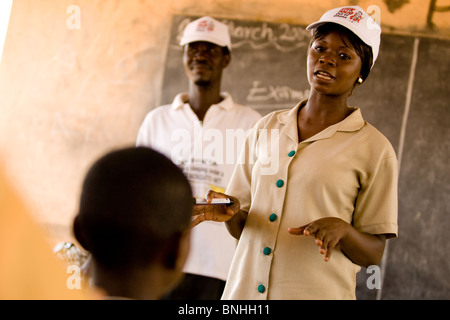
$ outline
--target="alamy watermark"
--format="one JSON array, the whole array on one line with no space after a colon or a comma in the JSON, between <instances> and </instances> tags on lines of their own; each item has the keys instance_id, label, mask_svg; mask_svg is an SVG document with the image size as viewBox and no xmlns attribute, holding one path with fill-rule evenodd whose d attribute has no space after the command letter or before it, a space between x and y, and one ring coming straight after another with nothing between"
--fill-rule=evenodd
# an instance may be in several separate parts
<instances>
[{"instance_id":1,"label":"alamy watermark","mask_svg":"<svg viewBox=\"0 0 450 320\"><path fill-rule=\"evenodd\" d=\"M188 163L189 164L214 163L219 165L226 164L255 164L257 159L261 166L260 171L260 175L272 175L277 173L279 168L279 129L262 129L258 130L257 141L250 141L247 147L242 147L247 135L250 130L238 129L231 129L221 130L213 128L205 129L204 130L200 122L195 122L193 131L181 128L175 130L171 136L171 158L173 162L179 165ZM256 135L251 135L251 139Z\"/></svg>"},{"instance_id":2,"label":"alamy watermark","mask_svg":"<svg viewBox=\"0 0 450 320\"><path fill-rule=\"evenodd\" d=\"M367 278L366 283L367 288L371 290L376 289L378 290L381 289L381 271L379 266L375 265L371 265L367 268L366 273L368 274L372 274Z\"/></svg>"},{"instance_id":3,"label":"alamy watermark","mask_svg":"<svg viewBox=\"0 0 450 320\"><path fill-rule=\"evenodd\" d=\"M66 8L66 12L69 16L66 20L66 25L68 29L72 30L77 29L81 29L81 9L79 6L75 5L71 5Z\"/></svg>"},{"instance_id":4,"label":"alamy watermark","mask_svg":"<svg viewBox=\"0 0 450 320\"><path fill-rule=\"evenodd\" d=\"M74 264L72 265L68 265L66 271L67 274L70 274L67 279L66 284L67 288L71 290L76 289L82 289L82 276L81 267L78 265Z\"/></svg>"},{"instance_id":5,"label":"alamy watermark","mask_svg":"<svg viewBox=\"0 0 450 320\"><path fill-rule=\"evenodd\" d=\"M81 29L81 8L77 5L71 4L66 9L66 13L69 15L66 20L66 25L68 29L72 30L77 29ZM379 26L381 26L381 8L377 5L371 5L367 7L366 11ZM367 21L369 29L376 28L373 21Z\"/></svg>"},{"instance_id":6,"label":"alamy watermark","mask_svg":"<svg viewBox=\"0 0 450 320\"><path fill-rule=\"evenodd\" d=\"M372 17L373 21L367 21L368 27L369 29L378 28L381 26L381 10L379 6L375 5L371 5L367 7L366 12ZM376 26L375 24L376 22Z\"/></svg>"}]
</instances>

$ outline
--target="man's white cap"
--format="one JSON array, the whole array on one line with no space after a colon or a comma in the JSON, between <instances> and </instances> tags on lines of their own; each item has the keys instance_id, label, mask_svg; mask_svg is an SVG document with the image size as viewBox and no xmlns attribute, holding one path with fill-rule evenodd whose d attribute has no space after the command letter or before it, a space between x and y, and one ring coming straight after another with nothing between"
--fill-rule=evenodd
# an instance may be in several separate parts
<instances>
[{"instance_id":1,"label":"man's white cap","mask_svg":"<svg viewBox=\"0 0 450 320\"><path fill-rule=\"evenodd\" d=\"M225 24L218 21L208 16L206 16L193 21L188 24L184 30L183 36L180 41L180 45L183 46L189 43L199 41L204 41L213 43L222 47L227 47L231 52L231 41L228 28Z\"/></svg>"},{"instance_id":2,"label":"man's white cap","mask_svg":"<svg viewBox=\"0 0 450 320\"><path fill-rule=\"evenodd\" d=\"M347 6L345 7L341 7L330 10L323 14L319 21L316 22L309 25L306 29L313 31L320 26L326 23L335 23L344 26L358 36L361 40L372 48L373 58L373 65L378 56L380 43L381 28L360 6Z\"/></svg>"}]
</instances>

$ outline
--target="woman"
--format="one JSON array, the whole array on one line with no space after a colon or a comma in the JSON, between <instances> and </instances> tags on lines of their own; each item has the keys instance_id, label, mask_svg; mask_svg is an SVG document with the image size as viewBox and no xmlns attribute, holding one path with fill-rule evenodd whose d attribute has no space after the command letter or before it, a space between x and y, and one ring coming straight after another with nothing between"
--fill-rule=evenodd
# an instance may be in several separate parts
<instances>
[{"instance_id":1,"label":"woman","mask_svg":"<svg viewBox=\"0 0 450 320\"><path fill-rule=\"evenodd\" d=\"M206 199L230 197L235 203L229 207L212 205L195 208L199 213L193 224L206 220L225 221L231 234L240 240L228 277L223 299L355 299L356 275L361 266L377 265L381 260L386 239L397 236L397 159L391 144L382 134L363 120L360 109L347 106L347 100L355 88L363 83L378 55L381 29L358 5L330 10L306 29L313 31L307 59L307 74L311 89L309 99L301 102L291 110L276 111L259 120L246 140L245 147L225 195L210 191ZM267 174L269 166L274 167L275 160L276 173Z\"/></svg>"}]
</instances>

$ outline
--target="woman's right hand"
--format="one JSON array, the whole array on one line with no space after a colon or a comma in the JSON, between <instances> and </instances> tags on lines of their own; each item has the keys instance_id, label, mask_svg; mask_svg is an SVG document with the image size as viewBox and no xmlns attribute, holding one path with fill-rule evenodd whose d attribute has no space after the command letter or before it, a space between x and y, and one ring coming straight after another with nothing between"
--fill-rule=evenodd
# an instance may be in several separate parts
<instances>
[{"instance_id":1,"label":"woman's right hand","mask_svg":"<svg viewBox=\"0 0 450 320\"><path fill-rule=\"evenodd\" d=\"M221 193L210 190L207 195L205 199L208 204L204 205L194 205L193 211L193 215L192 226L193 227L204 221L210 221L225 222L231 219L234 215L240 211L240 204L238 199L234 197ZM221 204L213 204L215 205L210 204L213 198L228 198L232 200L233 204L228 206Z\"/></svg>"}]
</instances>

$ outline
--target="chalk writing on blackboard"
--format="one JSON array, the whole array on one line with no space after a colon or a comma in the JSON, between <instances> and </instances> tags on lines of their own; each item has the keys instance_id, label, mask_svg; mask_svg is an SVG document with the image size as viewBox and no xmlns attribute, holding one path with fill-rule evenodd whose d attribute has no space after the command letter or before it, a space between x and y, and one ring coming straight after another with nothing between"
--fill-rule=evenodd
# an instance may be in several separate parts
<instances>
[{"instance_id":1,"label":"chalk writing on blackboard","mask_svg":"<svg viewBox=\"0 0 450 320\"><path fill-rule=\"evenodd\" d=\"M282 52L290 52L304 47L308 44L310 37L310 33L302 26L291 25L286 23L280 24L273 24L266 22L252 22L250 25L247 21L229 20L220 20L228 26L231 38L232 38L232 47L233 49L248 45L255 50L260 50L265 49L268 47L273 47ZM185 18L178 23L176 41L179 44L185 26L196 18Z\"/></svg>"},{"instance_id":2,"label":"chalk writing on blackboard","mask_svg":"<svg viewBox=\"0 0 450 320\"><path fill-rule=\"evenodd\" d=\"M265 86L261 86L261 81L253 81L253 86L249 90L247 97L247 102L279 102L300 101L308 98L309 94L309 89L303 90L297 90L293 89L288 86L271 85Z\"/></svg>"}]
</instances>

